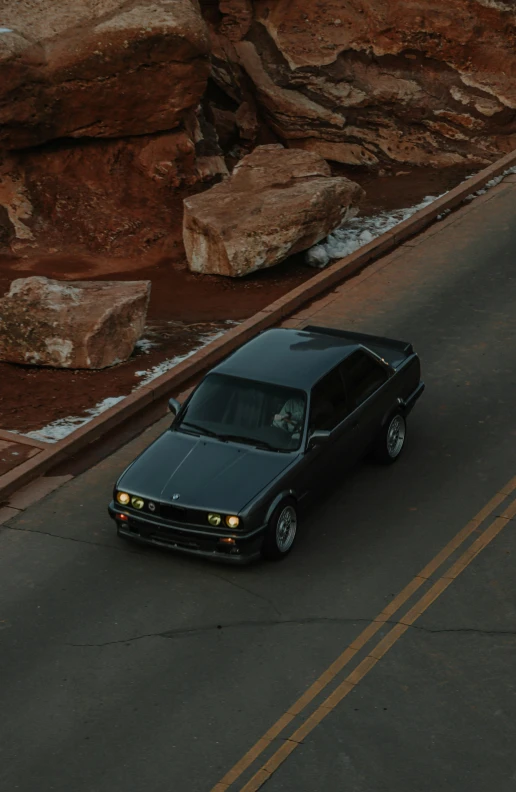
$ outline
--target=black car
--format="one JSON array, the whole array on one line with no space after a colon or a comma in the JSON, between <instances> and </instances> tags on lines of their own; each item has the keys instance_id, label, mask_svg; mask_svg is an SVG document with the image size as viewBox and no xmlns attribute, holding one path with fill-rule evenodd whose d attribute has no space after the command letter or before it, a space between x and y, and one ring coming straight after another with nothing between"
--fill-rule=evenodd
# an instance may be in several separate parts
<instances>
[{"instance_id":1,"label":"black car","mask_svg":"<svg viewBox=\"0 0 516 792\"><path fill-rule=\"evenodd\" d=\"M208 373L182 406L171 398L170 406L175 415L172 425L126 469L117 482L109 510L121 537L205 556L242 562L263 556L276 559L286 556L295 541L299 513L330 471L343 471L370 451L383 463L392 463L399 457L406 439L406 419L423 390L419 359L410 344L381 337L311 326L302 329L270 329L252 339Z\"/></svg>"}]
</instances>

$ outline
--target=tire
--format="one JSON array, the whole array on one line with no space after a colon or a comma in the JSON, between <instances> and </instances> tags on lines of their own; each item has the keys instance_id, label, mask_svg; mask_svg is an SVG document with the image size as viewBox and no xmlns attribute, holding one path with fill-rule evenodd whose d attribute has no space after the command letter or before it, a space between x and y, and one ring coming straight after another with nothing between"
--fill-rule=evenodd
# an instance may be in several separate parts
<instances>
[{"instance_id":1,"label":"tire","mask_svg":"<svg viewBox=\"0 0 516 792\"><path fill-rule=\"evenodd\" d=\"M399 411L395 411L387 420L377 440L373 451L373 455L376 461L382 464L389 465L397 461L401 454L405 445L407 430L405 416Z\"/></svg>"},{"instance_id":2,"label":"tire","mask_svg":"<svg viewBox=\"0 0 516 792\"><path fill-rule=\"evenodd\" d=\"M289 554L293 546L297 534L298 520L296 502L292 499L285 499L277 507L271 517L265 535L261 552L263 557L269 560L281 560Z\"/></svg>"}]
</instances>

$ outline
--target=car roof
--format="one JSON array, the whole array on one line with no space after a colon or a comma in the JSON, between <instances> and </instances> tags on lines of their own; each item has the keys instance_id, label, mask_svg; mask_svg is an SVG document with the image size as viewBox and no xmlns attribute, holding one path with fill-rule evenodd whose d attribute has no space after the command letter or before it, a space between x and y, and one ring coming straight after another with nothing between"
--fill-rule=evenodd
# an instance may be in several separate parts
<instances>
[{"instance_id":1,"label":"car roof","mask_svg":"<svg viewBox=\"0 0 516 792\"><path fill-rule=\"evenodd\" d=\"M346 339L311 331L286 328L275 328L265 331L243 345L212 370L222 374L265 382L303 390L310 390L315 383L357 348L357 344Z\"/></svg>"}]
</instances>

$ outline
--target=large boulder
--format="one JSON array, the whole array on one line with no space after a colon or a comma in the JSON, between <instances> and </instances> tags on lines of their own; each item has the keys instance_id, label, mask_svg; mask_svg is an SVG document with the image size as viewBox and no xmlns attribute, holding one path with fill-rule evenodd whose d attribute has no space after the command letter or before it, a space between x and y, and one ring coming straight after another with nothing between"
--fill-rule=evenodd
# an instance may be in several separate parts
<instances>
[{"instance_id":1,"label":"large boulder","mask_svg":"<svg viewBox=\"0 0 516 792\"><path fill-rule=\"evenodd\" d=\"M87 254L135 258L146 254L178 257L181 244L182 199L196 188L196 183L212 183L228 174L220 148L216 142L214 131L198 111L187 117L188 129L177 129L167 133L121 138L82 141L62 140L55 144L10 153L0 164L0 248L33 256L35 248L45 256L51 248L58 251L68 250L71 257Z\"/></svg>"},{"instance_id":2,"label":"large boulder","mask_svg":"<svg viewBox=\"0 0 516 792\"><path fill-rule=\"evenodd\" d=\"M214 80L235 102L245 101L245 89L251 82L262 117L283 142L347 164L371 166L387 162L437 166L488 161L516 146L514 115L516 107L516 50L514 46L516 7L514 0L449 0L436 10L435 0L279 0L219 0L219 16L205 14L211 30Z\"/></svg>"},{"instance_id":3,"label":"large boulder","mask_svg":"<svg viewBox=\"0 0 516 792\"><path fill-rule=\"evenodd\" d=\"M236 277L275 265L290 255L309 248L325 237L348 217L356 213L356 205L363 194L362 187L345 178L333 178L328 164L319 155L309 152L285 149L280 145L258 146L252 153L242 159L229 179L198 195L185 199L184 204L183 238L190 269L195 272Z\"/></svg>"},{"instance_id":4,"label":"large boulder","mask_svg":"<svg viewBox=\"0 0 516 792\"><path fill-rule=\"evenodd\" d=\"M13 363L74 369L102 369L128 359L144 329L150 294L151 285L149 281L122 282L60 281L34 276L13 281L9 291L0 301L0 360Z\"/></svg>"},{"instance_id":5,"label":"large boulder","mask_svg":"<svg viewBox=\"0 0 516 792\"><path fill-rule=\"evenodd\" d=\"M7 148L22 148L60 137L113 137L151 133L177 127L186 111L197 106L206 86L210 68L210 46L208 32L196 0L138 0L129 4L122 0L9 0L3 0L0 27L0 146Z\"/></svg>"}]
</instances>

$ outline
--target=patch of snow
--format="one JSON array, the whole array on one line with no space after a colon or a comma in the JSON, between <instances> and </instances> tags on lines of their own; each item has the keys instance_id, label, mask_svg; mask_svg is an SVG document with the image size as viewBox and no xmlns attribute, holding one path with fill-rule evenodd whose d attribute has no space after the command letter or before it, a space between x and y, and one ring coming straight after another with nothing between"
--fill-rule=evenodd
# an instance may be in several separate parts
<instances>
[{"instance_id":1,"label":"patch of snow","mask_svg":"<svg viewBox=\"0 0 516 792\"><path fill-rule=\"evenodd\" d=\"M409 218L417 212L447 194L446 192L438 196L427 196L418 204L408 208L382 212L377 215L366 217L355 217L333 232L324 240L308 250L305 255L305 260L307 264L313 267L322 269L333 260L344 258ZM470 201L479 196L485 194L488 190L501 182L506 176L516 173L516 166L508 169L488 182L485 187L467 196L464 200ZM451 210L444 210L436 219L441 220L449 214Z\"/></svg>"},{"instance_id":2,"label":"patch of snow","mask_svg":"<svg viewBox=\"0 0 516 792\"><path fill-rule=\"evenodd\" d=\"M370 217L356 217L347 222L345 226L337 229L333 232L322 242L311 248L306 255L305 260L309 265L322 268L332 260L344 258L388 231L442 196L428 196L421 203L409 208L390 211L385 211Z\"/></svg>"},{"instance_id":3,"label":"patch of snow","mask_svg":"<svg viewBox=\"0 0 516 792\"><path fill-rule=\"evenodd\" d=\"M508 175L516 174L516 166L513 166L505 171L500 175L487 182L485 186L481 189L467 196L466 200L470 201L488 192L488 190L496 186L502 182Z\"/></svg>"},{"instance_id":4,"label":"patch of snow","mask_svg":"<svg viewBox=\"0 0 516 792\"><path fill-rule=\"evenodd\" d=\"M82 427L91 420L123 400L125 396L107 398L92 408L85 411L82 416L73 416L57 420L40 429L28 432L20 432L16 430L9 430L14 434L20 434L24 436L45 442L54 443L65 438L77 429ZM136 372L136 376L142 379L135 387L134 391L151 382L159 376L190 357L211 342L222 336L228 330L224 330L216 333L207 333L200 337L200 343L186 354L164 361L150 369ZM238 322L228 320L224 324L228 327L237 326Z\"/></svg>"},{"instance_id":5,"label":"patch of snow","mask_svg":"<svg viewBox=\"0 0 516 792\"><path fill-rule=\"evenodd\" d=\"M11 29L6 27L0 27L0 34L10 33L15 32Z\"/></svg>"},{"instance_id":6,"label":"patch of snow","mask_svg":"<svg viewBox=\"0 0 516 792\"><path fill-rule=\"evenodd\" d=\"M201 343L183 355L176 356L154 366L150 369L135 372L135 376L141 378L136 389L148 384L160 376L189 358L198 351L213 341L221 337L227 331L222 331L215 334L201 336Z\"/></svg>"},{"instance_id":7,"label":"patch of snow","mask_svg":"<svg viewBox=\"0 0 516 792\"><path fill-rule=\"evenodd\" d=\"M451 209L445 209L442 213L438 215L436 219L439 221L442 220L446 217L451 213Z\"/></svg>"},{"instance_id":8,"label":"patch of snow","mask_svg":"<svg viewBox=\"0 0 516 792\"><path fill-rule=\"evenodd\" d=\"M54 443L65 438L74 431L87 423L95 417L112 407L125 398L123 395L119 397L110 397L105 399L94 407L86 410L84 415L79 417L68 417L63 419L59 419L40 429L24 433L13 432L17 434L22 434L27 437L46 442Z\"/></svg>"},{"instance_id":9,"label":"patch of snow","mask_svg":"<svg viewBox=\"0 0 516 792\"><path fill-rule=\"evenodd\" d=\"M306 261L310 266L318 268L324 268L330 261L330 255L323 242L309 249L306 255Z\"/></svg>"},{"instance_id":10,"label":"patch of snow","mask_svg":"<svg viewBox=\"0 0 516 792\"><path fill-rule=\"evenodd\" d=\"M146 338L143 338L136 342L135 347L136 351L142 352L149 355L150 350L155 347L159 345L158 343Z\"/></svg>"}]
</instances>

